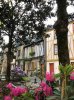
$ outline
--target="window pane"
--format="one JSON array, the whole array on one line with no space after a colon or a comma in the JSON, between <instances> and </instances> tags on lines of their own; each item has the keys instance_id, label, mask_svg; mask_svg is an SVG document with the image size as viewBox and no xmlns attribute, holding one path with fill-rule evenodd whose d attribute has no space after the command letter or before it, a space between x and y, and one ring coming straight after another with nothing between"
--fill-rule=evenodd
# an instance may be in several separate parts
<instances>
[{"instance_id":1,"label":"window pane","mask_svg":"<svg viewBox=\"0 0 74 100\"><path fill-rule=\"evenodd\" d=\"M57 55L58 53L58 49L57 44L54 44L54 54Z\"/></svg>"},{"instance_id":2,"label":"window pane","mask_svg":"<svg viewBox=\"0 0 74 100\"><path fill-rule=\"evenodd\" d=\"M57 39L57 37L55 33L54 35L54 39Z\"/></svg>"}]
</instances>

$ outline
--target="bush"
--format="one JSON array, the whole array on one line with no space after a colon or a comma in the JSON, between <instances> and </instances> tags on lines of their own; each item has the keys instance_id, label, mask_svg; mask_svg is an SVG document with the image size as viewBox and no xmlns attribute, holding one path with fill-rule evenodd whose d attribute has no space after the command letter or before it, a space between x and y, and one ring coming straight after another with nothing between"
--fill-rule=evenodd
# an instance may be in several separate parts
<instances>
[{"instance_id":1,"label":"bush","mask_svg":"<svg viewBox=\"0 0 74 100\"><path fill-rule=\"evenodd\" d=\"M19 67L15 67L12 71L11 69L11 79L14 80L19 81L23 78L21 77L27 76L25 72Z\"/></svg>"}]
</instances>

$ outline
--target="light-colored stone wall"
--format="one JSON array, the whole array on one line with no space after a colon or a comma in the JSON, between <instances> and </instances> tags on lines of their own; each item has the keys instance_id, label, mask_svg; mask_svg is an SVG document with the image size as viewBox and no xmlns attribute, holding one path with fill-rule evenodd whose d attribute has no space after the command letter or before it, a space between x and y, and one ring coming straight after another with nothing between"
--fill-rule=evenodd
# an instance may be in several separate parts
<instances>
[{"instance_id":1,"label":"light-colored stone wall","mask_svg":"<svg viewBox=\"0 0 74 100\"><path fill-rule=\"evenodd\" d=\"M1 74L6 74L7 64L7 56L5 52L8 50L6 48L3 55L3 60L2 65Z\"/></svg>"},{"instance_id":2,"label":"light-colored stone wall","mask_svg":"<svg viewBox=\"0 0 74 100\"><path fill-rule=\"evenodd\" d=\"M16 66L20 66L23 70L23 65L24 53L24 45L20 46L15 49L17 50L16 55ZM20 54L18 54L19 52L20 50Z\"/></svg>"},{"instance_id":3,"label":"light-colored stone wall","mask_svg":"<svg viewBox=\"0 0 74 100\"><path fill-rule=\"evenodd\" d=\"M45 71L50 72L50 64L53 63L54 67L54 73L58 73L59 72L58 67L59 63L58 58L58 54L55 55L54 52L54 44L57 44L57 39L54 38L55 34L55 30L53 29L51 30L50 30L47 32L46 33L50 35L50 37L46 39L46 45L47 47L46 52L47 56L46 54L47 58L47 64L46 62L47 66L46 70L47 68L47 70ZM74 28L73 30L74 26L73 22L70 22L68 26L68 45L70 58L70 62L74 63L74 30L73 32Z\"/></svg>"}]
</instances>

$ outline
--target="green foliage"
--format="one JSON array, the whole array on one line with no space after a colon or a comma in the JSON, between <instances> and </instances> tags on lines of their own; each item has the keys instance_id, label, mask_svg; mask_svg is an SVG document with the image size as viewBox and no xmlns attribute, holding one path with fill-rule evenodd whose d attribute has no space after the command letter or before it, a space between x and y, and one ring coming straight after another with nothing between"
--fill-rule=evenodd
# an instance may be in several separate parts
<instances>
[{"instance_id":1,"label":"green foliage","mask_svg":"<svg viewBox=\"0 0 74 100\"><path fill-rule=\"evenodd\" d=\"M46 100L61 100L60 97L61 96L57 96L56 95L52 96L46 97Z\"/></svg>"},{"instance_id":2,"label":"green foliage","mask_svg":"<svg viewBox=\"0 0 74 100\"><path fill-rule=\"evenodd\" d=\"M30 52L29 54L30 56L34 56L35 54L35 52Z\"/></svg>"},{"instance_id":3,"label":"green foliage","mask_svg":"<svg viewBox=\"0 0 74 100\"><path fill-rule=\"evenodd\" d=\"M14 97L14 100L34 100L34 97L28 92L29 93L22 94L22 95L18 97Z\"/></svg>"},{"instance_id":4,"label":"green foliage","mask_svg":"<svg viewBox=\"0 0 74 100\"><path fill-rule=\"evenodd\" d=\"M43 80L44 77L42 75L42 68L40 66L40 68L34 71L33 75L37 76L40 80Z\"/></svg>"},{"instance_id":5,"label":"green foliage","mask_svg":"<svg viewBox=\"0 0 74 100\"><path fill-rule=\"evenodd\" d=\"M3 95L9 95L10 91L11 90L6 87L7 82L3 81L4 82L0 82L0 90L1 88L0 93Z\"/></svg>"},{"instance_id":6,"label":"green foliage","mask_svg":"<svg viewBox=\"0 0 74 100\"><path fill-rule=\"evenodd\" d=\"M67 83L66 82L65 89L67 94L66 95L63 99L64 100L74 100L74 81L72 81L69 79L69 75L70 75L74 68L74 66L70 65L63 66L61 65L60 64L59 69L60 73L56 74L55 75L56 78L63 79L63 78L66 79ZM54 88L54 92L53 90L54 95L46 98L48 100L61 100L61 93L59 89ZM62 87L61 86L61 88L62 88Z\"/></svg>"},{"instance_id":7,"label":"green foliage","mask_svg":"<svg viewBox=\"0 0 74 100\"><path fill-rule=\"evenodd\" d=\"M59 89L54 89L53 93L55 94L53 95L60 96L61 94Z\"/></svg>"},{"instance_id":8,"label":"green foliage","mask_svg":"<svg viewBox=\"0 0 74 100\"><path fill-rule=\"evenodd\" d=\"M30 78L28 77L22 77L22 80L25 82L29 82L30 80Z\"/></svg>"},{"instance_id":9,"label":"green foliage","mask_svg":"<svg viewBox=\"0 0 74 100\"><path fill-rule=\"evenodd\" d=\"M61 77L61 73L58 73L54 75L55 77L56 78L60 78Z\"/></svg>"},{"instance_id":10,"label":"green foliage","mask_svg":"<svg viewBox=\"0 0 74 100\"><path fill-rule=\"evenodd\" d=\"M10 89L9 89L4 86L3 88L2 86L2 94L5 95L9 95L10 93Z\"/></svg>"},{"instance_id":11,"label":"green foliage","mask_svg":"<svg viewBox=\"0 0 74 100\"><path fill-rule=\"evenodd\" d=\"M62 75L69 76L72 71L73 71L74 67L74 66L70 65L63 66L61 65L60 64L59 69L60 73L55 75L57 78L57 76L60 77Z\"/></svg>"}]
</instances>

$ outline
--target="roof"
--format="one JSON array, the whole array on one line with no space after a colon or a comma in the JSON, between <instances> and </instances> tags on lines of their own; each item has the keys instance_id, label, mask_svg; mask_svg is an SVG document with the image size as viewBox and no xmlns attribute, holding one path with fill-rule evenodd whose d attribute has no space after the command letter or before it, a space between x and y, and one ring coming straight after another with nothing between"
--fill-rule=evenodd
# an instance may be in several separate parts
<instances>
[{"instance_id":1,"label":"roof","mask_svg":"<svg viewBox=\"0 0 74 100\"><path fill-rule=\"evenodd\" d=\"M41 40L37 40L37 41L24 46L24 48L31 46L37 45L39 43L43 41L43 39L39 39Z\"/></svg>"}]
</instances>

